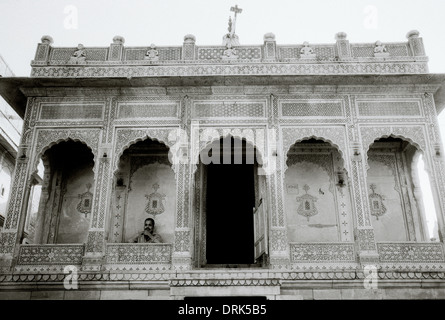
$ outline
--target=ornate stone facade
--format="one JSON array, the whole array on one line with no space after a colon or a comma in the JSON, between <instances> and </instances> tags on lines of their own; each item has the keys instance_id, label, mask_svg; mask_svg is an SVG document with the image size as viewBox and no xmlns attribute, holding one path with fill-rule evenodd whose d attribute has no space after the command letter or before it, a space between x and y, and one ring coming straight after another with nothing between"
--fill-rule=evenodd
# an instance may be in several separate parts
<instances>
[{"instance_id":1,"label":"ornate stone facade","mask_svg":"<svg viewBox=\"0 0 445 320\"><path fill-rule=\"evenodd\" d=\"M355 287L365 279L364 268L369 265L376 266L378 279L396 282L402 287L420 279L434 282L432 286L443 286L445 266L443 235L445 231L445 172L437 116L442 107L435 95L445 81L444 75L428 75L427 59L419 33L411 32L406 43L350 44L344 33L338 33L333 45L278 45L273 34L265 35L264 45L250 46L234 45L236 55L223 59L225 46L199 47L193 35L185 36L183 47L125 47L123 37L115 37L109 48L56 48L46 36L38 46L30 77L17 82L10 78L0 78L0 89L24 118L25 122L4 228L0 231L0 290L26 291L30 283L51 283L56 290L63 290L64 267L70 265L78 270L79 286L96 285L94 290L138 286L164 292L158 298L180 299L187 296L219 294L262 295L273 298L308 287L313 280L319 281L318 288L331 289L333 280L340 280L344 289ZM255 156L253 184L255 221L253 236L261 254L250 265L207 265L208 237L208 177L204 155L211 144L231 137L236 141L244 141ZM42 220L39 240L31 244L21 243L31 182L39 161L56 146L68 142L80 144L93 157L90 211L79 212L88 218L88 229L83 243L60 243L50 235L60 229L60 216L66 213L67 194L56 181L58 166L45 159L46 176L43 182L40 214L52 217L53 226ZM422 153L429 172L435 201L439 239L431 242L423 224L424 212L419 206L411 167L415 152ZM167 242L160 244L130 242L128 238L136 217L154 217ZM409 236L403 241L380 241L377 224L394 215L394 208L399 208L400 228ZM372 165L379 163L394 174L396 200L381 192ZM393 155L376 152L377 140L402 142L411 147ZM80 186L73 184L77 195L85 193L85 182ZM313 179L303 183L306 171L314 174ZM165 186L158 181L169 181L168 192L157 189ZM162 144L162 160L154 148ZM380 195L378 204L373 202L373 195ZM11 86L16 86L15 94L8 91ZM378 211L384 203L386 212Z\"/></svg>"}]
</instances>

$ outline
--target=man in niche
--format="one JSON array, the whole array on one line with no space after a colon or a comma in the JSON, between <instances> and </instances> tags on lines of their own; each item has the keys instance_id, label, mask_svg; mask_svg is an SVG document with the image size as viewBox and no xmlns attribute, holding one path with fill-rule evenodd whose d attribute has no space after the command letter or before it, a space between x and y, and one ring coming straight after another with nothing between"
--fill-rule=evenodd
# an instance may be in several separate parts
<instances>
[{"instance_id":1,"label":"man in niche","mask_svg":"<svg viewBox=\"0 0 445 320\"><path fill-rule=\"evenodd\" d=\"M161 236L155 233L154 232L155 221L151 218L147 218L144 222L144 231L137 236L134 240L133 242L138 243L162 243L162 239Z\"/></svg>"}]
</instances>

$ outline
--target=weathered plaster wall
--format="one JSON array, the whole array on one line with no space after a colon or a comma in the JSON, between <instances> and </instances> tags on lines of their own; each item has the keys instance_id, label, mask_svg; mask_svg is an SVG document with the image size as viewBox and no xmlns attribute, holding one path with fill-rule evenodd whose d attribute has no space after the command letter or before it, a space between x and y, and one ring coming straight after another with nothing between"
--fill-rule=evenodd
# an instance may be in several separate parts
<instances>
[{"instance_id":1,"label":"weathered plaster wall","mask_svg":"<svg viewBox=\"0 0 445 320\"><path fill-rule=\"evenodd\" d=\"M12 173L8 166L1 166L0 164L0 213L4 218L6 214L6 208L11 186L11 179Z\"/></svg>"},{"instance_id":2,"label":"weathered plaster wall","mask_svg":"<svg viewBox=\"0 0 445 320\"><path fill-rule=\"evenodd\" d=\"M158 163L151 163L147 165L143 165L135 171L130 179L131 183L126 206L126 211L124 229L124 242L131 242L139 233L143 231L144 220L149 217L155 218L155 232L160 235L165 243L174 243L174 218L176 210L176 184L174 172L169 165ZM155 215L146 212L146 208L148 201L148 196L156 192L164 196L164 200L157 205L165 207L163 212ZM159 185L158 189L153 187Z\"/></svg>"},{"instance_id":3,"label":"weathered plaster wall","mask_svg":"<svg viewBox=\"0 0 445 320\"><path fill-rule=\"evenodd\" d=\"M339 241L339 231L337 217L337 210L334 198L335 194L332 179L324 168L318 164L313 162L303 161L292 165L287 170L285 176L285 203L287 218L288 237L290 242L312 242ZM298 199L306 194L305 186L308 186L307 194L313 196L313 204L318 213L310 217L306 217L298 213L304 205L304 201L298 201ZM321 155L320 157L330 157L330 155ZM318 157L315 155L311 157Z\"/></svg>"},{"instance_id":4,"label":"weathered plaster wall","mask_svg":"<svg viewBox=\"0 0 445 320\"><path fill-rule=\"evenodd\" d=\"M87 184L91 184L89 191L93 190L94 184L94 173L93 173L91 164L85 164L70 174L66 183L66 191L63 197L59 219L59 225L56 243L86 243L91 215L91 213L86 214L79 212L78 206L81 201L79 195L88 191Z\"/></svg>"},{"instance_id":5,"label":"weathered plaster wall","mask_svg":"<svg viewBox=\"0 0 445 320\"><path fill-rule=\"evenodd\" d=\"M408 240L407 233L407 229L404 216L405 211L402 205L397 173L387 165L372 158L368 160L369 168L368 172L367 183L369 194L374 193L370 188L371 184L377 185L374 192L382 196L384 206L387 210L380 217L372 216L372 224L374 228L376 241L403 241ZM395 161L394 155L385 155L391 159L391 158Z\"/></svg>"}]
</instances>

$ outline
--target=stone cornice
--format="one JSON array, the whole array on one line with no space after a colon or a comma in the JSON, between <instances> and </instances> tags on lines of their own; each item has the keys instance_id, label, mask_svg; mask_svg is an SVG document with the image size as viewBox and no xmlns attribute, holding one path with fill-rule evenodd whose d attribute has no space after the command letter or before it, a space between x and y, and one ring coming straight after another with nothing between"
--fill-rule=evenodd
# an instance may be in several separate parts
<instances>
[{"instance_id":1,"label":"stone cornice","mask_svg":"<svg viewBox=\"0 0 445 320\"><path fill-rule=\"evenodd\" d=\"M436 99L436 106L438 113L442 110L445 99L445 89L441 88L445 85L445 74L427 74L359 75L264 75L210 76L179 76L175 75L162 77L125 77L115 78L111 77L73 78L44 78L10 77L0 78L0 93L7 102L23 117L27 98L33 96L58 96L59 94L82 95L92 91L96 95L101 92L118 96L125 94L157 94L190 94L226 92L226 89L236 88L237 94L247 94L256 93L258 88L263 93L270 88L270 93L291 94L303 92L308 93L353 93L388 92L401 90L405 92L442 92Z\"/></svg>"},{"instance_id":2,"label":"stone cornice","mask_svg":"<svg viewBox=\"0 0 445 320\"><path fill-rule=\"evenodd\" d=\"M249 63L209 64L147 65L84 65L80 66L58 65L46 65L32 68L31 77L42 78L97 78L108 77L112 78L127 77L152 77L189 76L242 76L249 75L254 76L261 75L320 75L367 74L371 75L388 74L421 74L428 73L428 68L427 61L422 61L422 59L407 61L384 61L361 62L355 61L337 61L325 63L314 62L310 63L267 63L261 62Z\"/></svg>"},{"instance_id":3,"label":"stone cornice","mask_svg":"<svg viewBox=\"0 0 445 320\"><path fill-rule=\"evenodd\" d=\"M65 87L61 88L53 87L46 88L32 87L34 88L23 87L19 90L27 97L52 97L105 96L175 96L192 95L196 96L203 95L223 95L232 94L241 95L274 94L286 95L299 94L384 94L388 93L395 94L422 94L426 92L436 92L441 86L436 84L426 85L415 85L403 84L401 85L381 85L383 86L365 85L358 86L352 85L316 85L308 86L304 85L262 86L253 86L227 87L222 91L219 87L178 87L158 88L154 87L136 88L79 88Z\"/></svg>"}]
</instances>

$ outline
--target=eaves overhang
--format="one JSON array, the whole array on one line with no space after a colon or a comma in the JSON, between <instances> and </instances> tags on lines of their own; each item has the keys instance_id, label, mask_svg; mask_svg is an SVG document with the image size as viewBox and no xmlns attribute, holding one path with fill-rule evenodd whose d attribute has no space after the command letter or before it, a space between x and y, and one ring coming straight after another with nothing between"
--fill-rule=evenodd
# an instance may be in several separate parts
<instances>
[{"instance_id":1,"label":"eaves overhang","mask_svg":"<svg viewBox=\"0 0 445 320\"><path fill-rule=\"evenodd\" d=\"M0 77L0 94L23 119L28 97L39 96L52 96L55 89L67 88L113 90L114 94L133 88L165 88L167 92L169 88L180 87L186 88L199 87L220 87L229 86L233 87L262 86L278 86L283 89L301 86L307 89L313 87L315 92L318 86L329 86L332 92L348 92L351 88L355 88L354 92L359 92L361 87L395 87L402 86L414 92L421 90L433 94L438 115L445 108L445 74L429 74L404 74L396 75L392 74L358 75L275 75L271 76L265 75L193 76L135 77L60 78L40 77Z\"/></svg>"}]
</instances>

